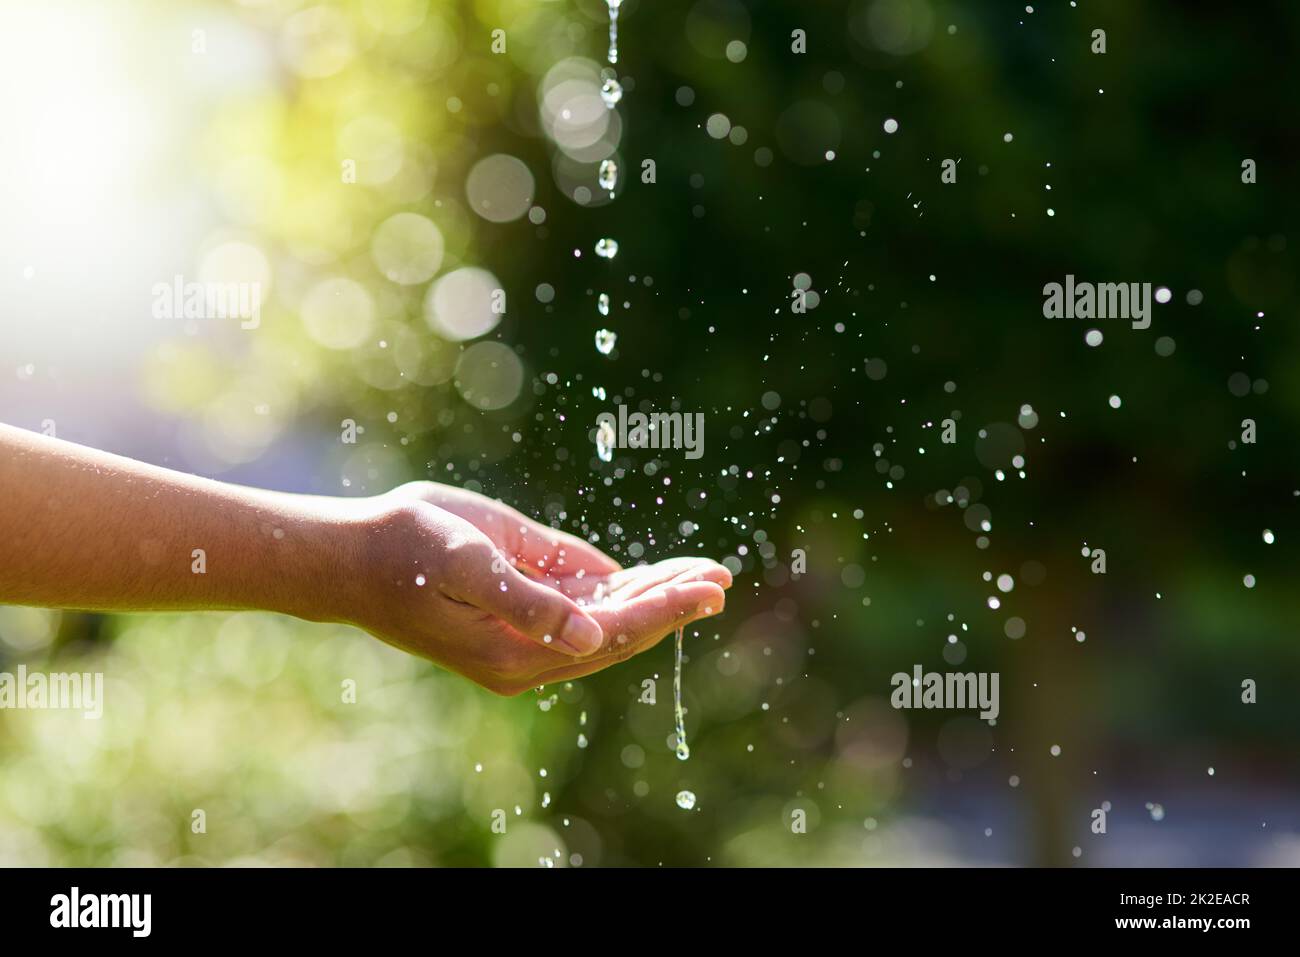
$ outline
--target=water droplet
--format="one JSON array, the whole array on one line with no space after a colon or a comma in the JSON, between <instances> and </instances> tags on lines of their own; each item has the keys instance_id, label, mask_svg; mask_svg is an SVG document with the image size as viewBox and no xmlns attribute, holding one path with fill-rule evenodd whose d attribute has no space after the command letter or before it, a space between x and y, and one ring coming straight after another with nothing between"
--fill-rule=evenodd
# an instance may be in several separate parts
<instances>
[{"instance_id":1,"label":"water droplet","mask_svg":"<svg viewBox=\"0 0 1300 957\"><path fill-rule=\"evenodd\" d=\"M611 330L605 329L598 329L595 335L595 345L598 351L604 355L609 355L615 347L617 339L617 334Z\"/></svg>"},{"instance_id":2,"label":"water droplet","mask_svg":"<svg viewBox=\"0 0 1300 957\"><path fill-rule=\"evenodd\" d=\"M602 292L598 297L597 305L599 314L603 316L608 316L610 311L610 301L608 295Z\"/></svg>"},{"instance_id":3,"label":"water droplet","mask_svg":"<svg viewBox=\"0 0 1300 957\"><path fill-rule=\"evenodd\" d=\"M603 82L600 93L602 99L608 108L613 109L617 103L621 100L623 93L623 88L617 79L612 76L608 76Z\"/></svg>"},{"instance_id":4,"label":"water droplet","mask_svg":"<svg viewBox=\"0 0 1300 957\"><path fill-rule=\"evenodd\" d=\"M598 177L598 182L601 188L608 191L613 192L616 186L619 172L617 164L615 160L608 158L600 162Z\"/></svg>"},{"instance_id":5,"label":"water droplet","mask_svg":"<svg viewBox=\"0 0 1300 957\"><path fill-rule=\"evenodd\" d=\"M611 423L606 419L601 422L597 429L596 442L598 457L603 463L612 461L614 448L617 438L615 431Z\"/></svg>"},{"instance_id":6,"label":"water droplet","mask_svg":"<svg viewBox=\"0 0 1300 957\"><path fill-rule=\"evenodd\" d=\"M1275 540L1274 532L1266 528L1263 532L1263 541L1267 544L1273 544Z\"/></svg>"},{"instance_id":7,"label":"water droplet","mask_svg":"<svg viewBox=\"0 0 1300 957\"><path fill-rule=\"evenodd\" d=\"M696 796L691 790L680 790L676 796L676 802L679 807L685 810L690 810L694 808L696 801Z\"/></svg>"},{"instance_id":8,"label":"water droplet","mask_svg":"<svg viewBox=\"0 0 1300 957\"><path fill-rule=\"evenodd\" d=\"M616 256L619 248L618 242L611 238L602 238L596 243L595 252L599 257L611 260Z\"/></svg>"}]
</instances>

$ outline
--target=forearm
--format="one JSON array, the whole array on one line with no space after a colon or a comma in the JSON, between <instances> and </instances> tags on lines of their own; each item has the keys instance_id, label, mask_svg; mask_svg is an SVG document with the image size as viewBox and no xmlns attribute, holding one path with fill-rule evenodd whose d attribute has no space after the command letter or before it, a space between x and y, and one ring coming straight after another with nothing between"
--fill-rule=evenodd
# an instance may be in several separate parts
<instances>
[{"instance_id":1,"label":"forearm","mask_svg":"<svg viewBox=\"0 0 1300 957\"><path fill-rule=\"evenodd\" d=\"M0 603L110 610L269 609L316 620L336 619L344 605L363 503L250 489L179 473L0 424Z\"/></svg>"}]
</instances>

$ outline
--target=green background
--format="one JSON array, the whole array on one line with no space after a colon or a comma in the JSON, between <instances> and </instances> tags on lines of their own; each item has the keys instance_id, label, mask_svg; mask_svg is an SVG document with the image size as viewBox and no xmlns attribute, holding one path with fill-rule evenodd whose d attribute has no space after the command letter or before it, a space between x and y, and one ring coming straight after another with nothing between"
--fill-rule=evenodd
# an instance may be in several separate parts
<instances>
[{"instance_id":1,"label":"green background","mask_svg":"<svg viewBox=\"0 0 1300 957\"><path fill-rule=\"evenodd\" d=\"M566 56L603 59L604 4L431 2L419 27L397 36L376 29L372 3L330 4L353 28L356 52L338 73L223 92L191 161L200 182L249 143L284 177L284 198L255 225L261 246L287 258L305 241L331 253L298 269L383 287L368 248L373 228L396 211L428 215L447 238L448 261L489 268L510 296L506 317L489 336L514 348L527 374L520 397L501 411L478 412L451 382L377 388L376 349L324 350L278 297L254 337L189 337L129 381L141 435L196 426L234 380L291 393L293 413L263 450L221 477L316 492L364 495L419 476L467 484L568 529L595 535L623 561L706 553L738 571L725 614L690 635L685 685L692 759L671 753L671 642L594 678L504 700L349 630L263 615L107 616L0 608L0 666L105 672L106 716L0 713L0 862L24 864L599 865L1083 864L1271 864L1300 862L1295 636L1296 382L1294 59L1299 18L1295 4L1053 3L737 3L627 0L622 13L622 183L615 201L585 209L558 187L535 103L542 75ZM362 113L381 113L437 161L431 192L415 201L338 180L338 130ZM615 399L705 414L705 457L628 450L599 463L590 432ZM1145 332L1120 321L1045 320L1041 287L1068 274L1093 282L1150 282L1173 291ZM913 668L1000 672L1001 716L992 729L965 713L891 710L889 676ZM487 223L467 207L464 179L478 159L501 151L531 168L546 222ZM297 5L189 5L183 15L142 4L183 45L190 25L218 15L272 44ZM420 315L421 288L390 291L386 314L449 364L467 344L439 343ZM817 308L791 311L798 273L810 275ZM706 131L713 113L748 131L742 145ZM360 447L343 449L336 424L350 417L366 427ZM592 334L605 324L619 334L615 353L599 355ZM613 264L589 253L601 235L621 242ZM1092 575L1083 548L1105 548L1107 574ZM960 159L956 184L940 182L942 159ZM938 423L957 420L957 444L940 444ZM657 678L657 705L639 703L643 680ZM1109 808L1108 834L1088 830L1098 807ZM1256 420L1258 443L1241 445L1242 419ZM804 549L808 572L791 578L792 550ZM490 52L495 27L507 29L507 54ZM600 290L616 302L608 320L594 311ZM357 681L358 703L340 702L342 680ZM1107 53L1091 53L1092 29L1106 29ZM1245 678L1258 682L1258 704L1241 703ZM673 802L682 787L698 795L691 813ZM1258 183L1241 183L1244 158L1257 161ZM1006 636L1009 616L1027 622L1023 639ZM792 30L806 30L807 53L791 52ZM647 157L657 164L654 185L636 175ZM206 811L207 833L192 833L192 810ZM936 497L963 488L971 509ZM1005 595L983 576L1015 578Z\"/></svg>"}]
</instances>

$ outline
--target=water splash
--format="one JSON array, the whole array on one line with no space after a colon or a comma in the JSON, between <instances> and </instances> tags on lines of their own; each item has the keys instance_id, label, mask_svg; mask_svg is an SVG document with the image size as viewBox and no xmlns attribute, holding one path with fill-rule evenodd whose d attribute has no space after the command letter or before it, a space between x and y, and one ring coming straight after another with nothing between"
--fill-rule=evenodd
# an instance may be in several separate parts
<instances>
[{"instance_id":1,"label":"water splash","mask_svg":"<svg viewBox=\"0 0 1300 957\"><path fill-rule=\"evenodd\" d=\"M676 632L675 651L675 663L673 687L674 691L674 708L676 727L676 755L679 760L686 761L690 756L690 750L687 741L684 723L684 713L681 692L683 657L683 643L684 627L679 626Z\"/></svg>"},{"instance_id":2,"label":"water splash","mask_svg":"<svg viewBox=\"0 0 1300 957\"><path fill-rule=\"evenodd\" d=\"M609 64L615 64L618 60L618 48L617 44L618 32L618 15L622 0L606 0L609 13L609 45L607 57Z\"/></svg>"}]
</instances>

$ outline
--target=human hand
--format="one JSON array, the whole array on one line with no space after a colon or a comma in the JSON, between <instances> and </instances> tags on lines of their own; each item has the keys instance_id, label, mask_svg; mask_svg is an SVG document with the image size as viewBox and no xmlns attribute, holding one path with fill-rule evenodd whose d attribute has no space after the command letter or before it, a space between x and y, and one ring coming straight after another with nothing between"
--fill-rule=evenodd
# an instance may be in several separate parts
<instances>
[{"instance_id":1,"label":"human hand","mask_svg":"<svg viewBox=\"0 0 1300 957\"><path fill-rule=\"evenodd\" d=\"M495 692L510 695L544 683L591 674L649 648L674 628L722 611L732 575L721 565L702 559L678 559L626 570L580 539L542 526L512 509L472 493L417 482L374 500L376 508L362 524L363 532L354 562L361 574L352 589L345 618L392 645L430 659ZM451 507L430 504L433 497ZM480 529L464 515L484 523Z\"/></svg>"},{"instance_id":2,"label":"human hand","mask_svg":"<svg viewBox=\"0 0 1300 957\"><path fill-rule=\"evenodd\" d=\"M504 503L467 490L430 481L413 481L397 487L379 498L396 503L418 501L438 506L467 521L485 535L509 562L532 576L608 575L620 570L619 563L591 544L571 534L551 528L528 517Z\"/></svg>"},{"instance_id":3,"label":"human hand","mask_svg":"<svg viewBox=\"0 0 1300 957\"><path fill-rule=\"evenodd\" d=\"M598 652L585 659L563 663L556 669L542 673L534 683L539 684L585 676L649 650L674 629L721 612L725 606L725 590L731 586L732 574L722 565L704 558L677 558L623 570L607 576L575 575L546 579L547 583L574 599L601 625L605 640Z\"/></svg>"},{"instance_id":4,"label":"human hand","mask_svg":"<svg viewBox=\"0 0 1300 957\"><path fill-rule=\"evenodd\" d=\"M7 507L0 509L0 603L119 611L260 610L280 612L308 620L349 622L402 649L431 659L495 691L511 695L539 683L586 675L645 650L673 628L721 611L732 576L721 565L701 559L682 559L625 570L589 543L531 520L512 508L470 492L422 481L373 498L339 498L251 489L180 473L0 424L0 489Z\"/></svg>"}]
</instances>

